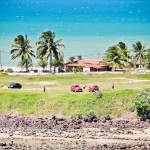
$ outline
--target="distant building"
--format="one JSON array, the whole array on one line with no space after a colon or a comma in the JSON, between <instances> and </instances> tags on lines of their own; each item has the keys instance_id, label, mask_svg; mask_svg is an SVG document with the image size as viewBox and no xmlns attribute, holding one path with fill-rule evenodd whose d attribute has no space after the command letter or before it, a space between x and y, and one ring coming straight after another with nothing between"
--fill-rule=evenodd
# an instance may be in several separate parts
<instances>
[{"instance_id":1,"label":"distant building","mask_svg":"<svg viewBox=\"0 0 150 150\"><path fill-rule=\"evenodd\" d=\"M80 57L79 57L72 62L68 62L64 64L68 71L71 72L74 67L81 67L83 68L83 72L88 72L103 71L110 71L111 69L110 67L109 69L109 64L107 62L101 61L97 59L82 59L81 55Z\"/></svg>"}]
</instances>

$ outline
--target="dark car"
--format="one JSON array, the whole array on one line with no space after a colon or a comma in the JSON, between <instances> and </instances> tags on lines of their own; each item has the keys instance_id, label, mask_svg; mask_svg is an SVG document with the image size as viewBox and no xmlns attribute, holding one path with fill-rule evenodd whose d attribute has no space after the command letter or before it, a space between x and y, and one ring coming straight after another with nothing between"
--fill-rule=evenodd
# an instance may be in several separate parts
<instances>
[{"instance_id":1,"label":"dark car","mask_svg":"<svg viewBox=\"0 0 150 150\"><path fill-rule=\"evenodd\" d=\"M22 85L18 83L12 83L7 87L10 88L18 88L18 89L22 88Z\"/></svg>"},{"instance_id":2,"label":"dark car","mask_svg":"<svg viewBox=\"0 0 150 150\"><path fill-rule=\"evenodd\" d=\"M99 91L99 87L97 85L93 85L89 87L89 92Z\"/></svg>"},{"instance_id":3,"label":"dark car","mask_svg":"<svg viewBox=\"0 0 150 150\"><path fill-rule=\"evenodd\" d=\"M74 92L82 92L82 90L83 92L82 87L79 87L81 86L74 84L76 85L72 85L70 88L71 91Z\"/></svg>"}]
</instances>

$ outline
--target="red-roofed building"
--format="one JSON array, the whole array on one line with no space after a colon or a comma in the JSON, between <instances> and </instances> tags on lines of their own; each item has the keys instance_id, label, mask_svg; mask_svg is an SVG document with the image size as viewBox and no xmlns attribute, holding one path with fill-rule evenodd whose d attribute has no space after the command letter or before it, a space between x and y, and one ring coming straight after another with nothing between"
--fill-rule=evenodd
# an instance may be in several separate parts
<instances>
[{"instance_id":1,"label":"red-roofed building","mask_svg":"<svg viewBox=\"0 0 150 150\"><path fill-rule=\"evenodd\" d=\"M103 61L101 61L97 59L82 59L81 57L78 59L76 59L72 62L65 63L65 65L68 71L73 71L71 70L75 67L81 67L83 68L83 72L87 72L102 71L106 71L110 70L108 71L112 70L110 69L108 63Z\"/></svg>"}]
</instances>

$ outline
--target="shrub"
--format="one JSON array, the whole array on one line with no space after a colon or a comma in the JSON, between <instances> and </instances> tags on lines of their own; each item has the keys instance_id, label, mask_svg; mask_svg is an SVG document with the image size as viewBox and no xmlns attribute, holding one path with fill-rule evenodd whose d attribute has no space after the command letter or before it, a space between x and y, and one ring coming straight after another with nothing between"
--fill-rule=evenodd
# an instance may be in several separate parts
<instances>
[{"instance_id":1,"label":"shrub","mask_svg":"<svg viewBox=\"0 0 150 150\"><path fill-rule=\"evenodd\" d=\"M7 71L8 73L12 73L13 71L13 69L12 68L8 68Z\"/></svg>"},{"instance_id":2,"label":"shrub","mask_svg":"<svg viewBox=\"0 0 150 150\"><path fill-rule=\"evenodd\" d=\"M77 67L75 67L71 70L76 74L78 72L82 72L83 71L83 67L79 66Z\"/></svg>"},{"instance_id":3,"label":"shrub","mask_svg":"<svg viewBox=\"0 0 150 150\"><path fill-rule=\"evenodd\" d=\"M92 122L98 120L95 118L97 118L94 112L95 111L89 111L84 119L85 122Z\"/></svg>"},{"instance_id":4,"label":"shrub","mask_svg":"<svg viewBox=\"0 0 150 150\"><path fill-rule=\"evenodd\" d=\"M93 93L95 97L95 98L99 99L97 98L102 98L102 92L100 91L96 91Z\"/></svg>"},{"instance_id":5,"label":"shrub","mask_svg":"<svg viewBox=\"0 0 150 150\"><path fill-rule=\"evenodd\" d=\"M143 119L150 119L150 90L146 90L138 94L135 100L134 101L135 107L138 115Z\"/></svg>"}]
</instances>

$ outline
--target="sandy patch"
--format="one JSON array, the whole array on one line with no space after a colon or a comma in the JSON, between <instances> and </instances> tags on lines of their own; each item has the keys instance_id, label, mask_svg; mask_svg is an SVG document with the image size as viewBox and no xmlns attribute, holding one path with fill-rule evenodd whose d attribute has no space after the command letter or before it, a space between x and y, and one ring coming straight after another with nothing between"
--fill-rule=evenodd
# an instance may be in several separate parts
<instances>
[{"instance_id":1,"label":"sandy patch","mask_svg":"<svg viewBox=\"0 0 150 150\"><path fill-rule=\"evenodd\" d=\"M109 78L112 79L123 80L122 84L123 83L127 83L140 82L150 82L150 80L146 80L132 79L125 78L119 77L121 78Z\"/></svg>"},{"instance_id":2,"label":"sandy patch","mask_svg":"<svg viewBox=\"0 0 150 150\"><path fill-rule=\"evenodd\" d=\"M31 82L33 83L32 84L37 85L54 85L59 83L55 82L50 82L44 81L46 82ZM32 83L28 83L29 84L31 84Z\"/></svg>"}]
</instances>

